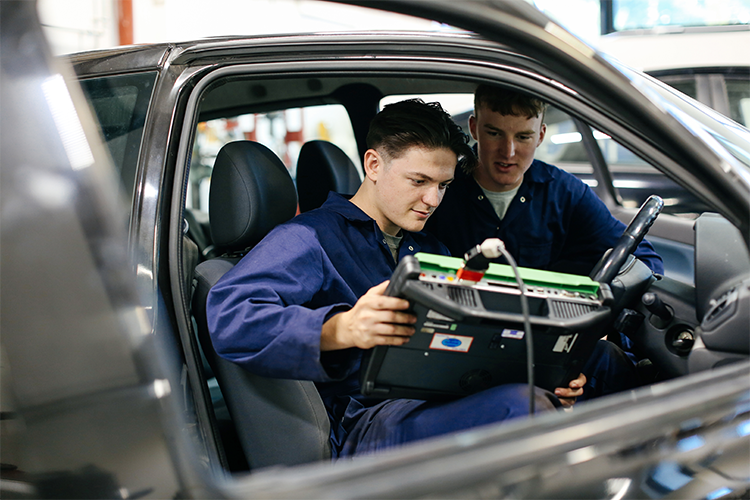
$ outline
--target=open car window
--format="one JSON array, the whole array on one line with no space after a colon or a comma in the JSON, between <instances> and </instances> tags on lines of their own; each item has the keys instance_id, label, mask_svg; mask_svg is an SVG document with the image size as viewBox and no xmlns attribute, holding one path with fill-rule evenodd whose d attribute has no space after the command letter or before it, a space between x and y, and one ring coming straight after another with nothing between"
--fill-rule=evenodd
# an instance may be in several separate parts
<instances>
[{"instance_id":1,"label":"open car window","mask_svg":"<svg viewBox=\"0 0 750 500\"><path fill-rule=\"evenodd\" d=\"M292 178L296 178L296 167L300 149L305 142L313 140L324 140L335 144L347 154L357 168L361 170L361 163L350 119L345 108L338 104L327 104L292 108L260 113L248 113L225 118L218 118L199 122L196 129L196 135L192 157L186 207L208 213L208 195L210 183L210 174L217 154L224 144L239 140L249 140L259 142L273 151L282 161L289 170Z\"/></svg>"}]
</instances>

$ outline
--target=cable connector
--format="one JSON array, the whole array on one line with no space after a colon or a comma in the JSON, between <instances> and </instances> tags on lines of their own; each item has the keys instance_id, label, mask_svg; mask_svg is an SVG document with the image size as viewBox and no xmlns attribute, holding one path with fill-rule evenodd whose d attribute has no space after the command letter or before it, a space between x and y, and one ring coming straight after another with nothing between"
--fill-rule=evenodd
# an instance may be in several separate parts
<instances>
[{"instance_id":1,"label":"cable connector","mask_svg":"<svg viewBox=\"0 0 750 500\"><path fill-rule=\"evenodd\" d=\"M501 256L505 247L503 241L497 238L489 238L467 251L464 256L464 262L460 269L457 271L456 275L460 282L469 283L473 284L479 282L483 277L491 261Z\"/></svg>"}]
</instances>

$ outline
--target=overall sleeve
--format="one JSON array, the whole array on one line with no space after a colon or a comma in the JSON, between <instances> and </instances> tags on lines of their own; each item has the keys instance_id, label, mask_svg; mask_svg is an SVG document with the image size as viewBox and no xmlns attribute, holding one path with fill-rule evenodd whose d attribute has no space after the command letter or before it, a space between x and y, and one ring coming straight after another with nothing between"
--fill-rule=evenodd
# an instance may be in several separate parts
<instances>
[{"instance_id":1,"label":"overall sleeve","mask_svg":"<svg viewBox=\"0 0 750 500\"><path fill-rule=\"evenodd\" d=\"M581 197L572 213L573 221L570 226L572 231L568 234L563 258L570 257L577 255L589 258L595 263L607 249L614 247L627 226L614 217L606 206L587 185L586 185ZM643 261L653 272L663 274L664 270L662 260L648 241L644 239L639 245L634 253L636 257Z\"/></svg>"},{"instance_id":2,"label":"overall sleeve","mask_svg":"<svg viewBox=\"0 0 750 500\"><path fill-rule=\"evenodd\" d=\"M335 288L335 278L325 264L326 259L314 232L307 227L290 224L275 229L216 284L209 293L207 304L208 325L214 347L219 355L259 375L278 378L306 379L319 382L343 379L355 366L337 363L335 368L327 369L321 361L320 338L323 323L337 312L351 308L349 302L332 303L329 297L324 300L320 298L321 290Z\"/></svg>"}]
</instances>

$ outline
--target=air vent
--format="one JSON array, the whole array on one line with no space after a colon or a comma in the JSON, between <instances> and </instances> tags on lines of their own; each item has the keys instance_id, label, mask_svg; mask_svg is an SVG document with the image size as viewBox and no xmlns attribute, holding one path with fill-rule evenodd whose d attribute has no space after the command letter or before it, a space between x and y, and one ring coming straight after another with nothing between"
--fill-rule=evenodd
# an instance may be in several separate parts
<instances>
[{"instance_id":1,"label":"air vent","mask_svg":"<svg viewBox=\"0 0 750 500\"><path fill-rule=\"evenodd\" d=\"M476 297L473 290L469 288L451 286L448 290L448 294L450 299L462 305L469 307L477 307Z\"/></svg>"},{"instance_id":2,"label":"air vent","mask_svg":"<svg viewBox=\"0 0 750 500\"><path fill-rule=\"evenodd\" d=\"M595 310L595 307L591 305L565 301L552 300L550 309L552 317L561 318L573 318L585 315Z\"/></svg>"}]
</instances>

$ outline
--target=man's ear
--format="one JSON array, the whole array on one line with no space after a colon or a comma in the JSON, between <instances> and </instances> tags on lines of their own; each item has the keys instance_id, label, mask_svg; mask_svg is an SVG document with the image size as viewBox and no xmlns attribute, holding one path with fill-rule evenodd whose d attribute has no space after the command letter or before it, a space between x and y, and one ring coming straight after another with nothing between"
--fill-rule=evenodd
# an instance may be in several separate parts
<instances>
[{"instance_id":1,"label":"man's ear","mask_svg":"<svg viewBox=\"0 0 750 500\"><path fill-rule=\"evenodd\" d=\"M364 155L363 167L365 176L374 182L376 181L379 173L383 167L383 160L379 153L373 149L368 149Z\"/></svg>"},{"instance_id":2,"label":"man's ear","mask_svg":"<svg viewBox=\"0 0 750 500\"><path fill-rule=\"evenodd\" d=\"M541 144L545 136L546 132L546 124L542 123L540 127L539 138L537 145L537 147Z\"/></svg>"},{"instance_id":3,"label":"man's ear","mask_svg":"<svg viewBox=\"0 0 750 500\"><path fill-rule=\"evenodd\" d=\"M469 130L471 135L474 140L478 140L477 137L477 121L476 117L473 113L469 118Z\"/></svg>"}]
</instances>

